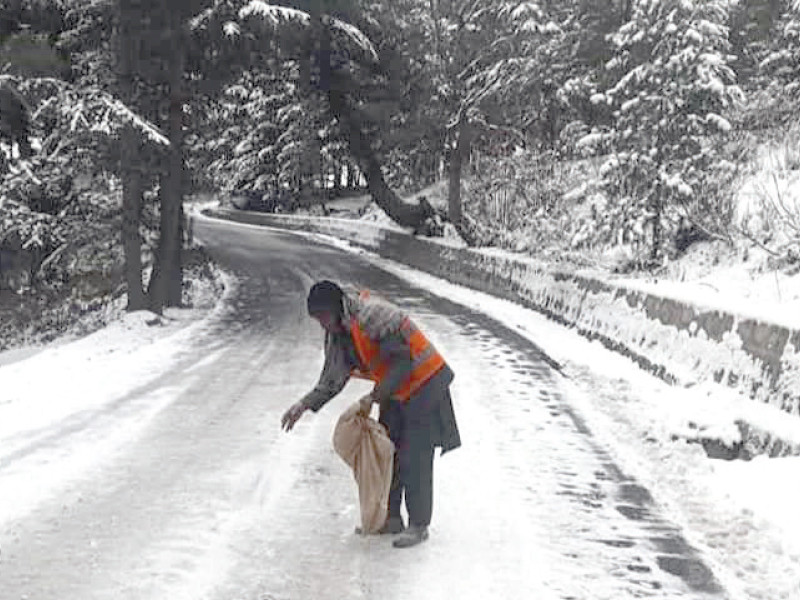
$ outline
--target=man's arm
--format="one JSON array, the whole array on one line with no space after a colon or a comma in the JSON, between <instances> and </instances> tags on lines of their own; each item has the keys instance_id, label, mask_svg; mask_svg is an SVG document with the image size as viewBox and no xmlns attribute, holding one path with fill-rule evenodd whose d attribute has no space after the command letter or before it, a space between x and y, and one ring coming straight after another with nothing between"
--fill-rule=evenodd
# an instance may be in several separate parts
<instances>
[{"instance_id":1,"label":"man's arm","mask_svg":"<svg viewBox=\"0 0 800 600\"><path fill-rule=\"evenodd\" d=\"M284 414L282 418L282 427L288 431L292 429L294 425L308 409L316 412L343 389L350 377L350 367L343 348L337 343L332 335L327 334L325 345L325 360L320 377L316 386L299 401L292 405Z\"/></svg>"},{"instance_id":2,"label":"man's arm","mask_svg":"<svg viewBox=\"0 0 800 600\"><path fill-rule=\"evenodd\" d=\"M300 401L309 409L316 412L341 391L349 380L351 368L344 349L337 341L334 335L327 334L326 341L325 362L319 379L315 387Z\"/></svg>"},{"instance_id":3,"label":"man's arm","mask_svg":"<svg viewBox=\"0 0 800 600\"><path fill-rule=\"evenodd\" d=\"M380 351L381 361L388 364L388 371L380 383L376 385L371 394L374 401L384 406L390 401L392 395L408 378L412 370L411 348L401 334L397 332L384 336L380 342Z\"/></svg>"}]
</instances>

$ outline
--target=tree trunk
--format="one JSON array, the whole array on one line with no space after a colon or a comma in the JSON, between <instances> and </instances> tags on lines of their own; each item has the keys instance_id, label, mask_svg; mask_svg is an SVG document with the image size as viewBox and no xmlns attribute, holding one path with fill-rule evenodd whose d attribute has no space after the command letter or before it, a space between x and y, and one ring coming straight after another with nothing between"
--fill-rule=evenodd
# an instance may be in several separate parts
<instances>
[{"instance_id":1,"label":"tree trunk","mask_svg":"<svg viewBox=\"0 0 800 600\"><path fill-rule=\"evenodd\" d=\"M307 30L306 49L301 60L301 89L308 103L309 111L307 124L310 130L307 138L306 157L301 166L301 189L302 205L313 206L319 199L315 185L315 179L320 178L320 192L322 187L322 177L321 162L322 150L318 132L322 129L321 118L321 100L320 93L324 93L324 79L329 79L330 67L330 52L323 58L325 39L329 49L330 41L323 28L321 0L311 0L309 9L310 25Z\"/></svg>"},{"instance_id":2,"label":"tree trunk","mask_svg":"<svg viewBox=\"0 0 800 600\"><path fill-rule=\"evenodd\" d=\"M342 175L344 171L342 163L337 159L335 158L331 166L331 171L333 175L333 187L332 194L334 198L338 198L341 194L342 190L341 182L342 178Z\"/></svg>"},{"instance_id":3,"label":"tree trunk","mask_svg":"<svg viewBox=\"0 0 800 600\"><path fill-rule=\"evenodd\" d=\"M633 8L633 0L624 0L623 2L622 19L620 24L624 24L631 20L632 16Z\"/></svg>"},{"instance_id":4,"label":"tree trunk","mask_svg":"<svg viewBox=\"0 0 800 600\"><path fill-rule=\"evenodd\" d=\"M347 140L351 155L358 161L360 169L366 179L369 193L378 206L384 210L390 218L402 226L412 228L417 232L425 230L427 219L433 216L433 210L428 203L412 204L404 202L391 189L385 181L380 163L372 150L369 139L362 129L360 117L349 105L345 94L332 86L328 92L329 103L332 113L339 122Z\"/></svg>"},{"instance_id":5,"label":"tree trunk","mask_svg":"<svg viewBox=\"0 0 800 600\"><path fill-rule=\"evenodd\" d=\"M142 310L148 305L142 281L142 264L140 228L144 182L141 166L142 159L140 141L136 132L127 126L121 135L121 157L120 172L122 187L122 229L121 234L125 263L125 276L127 287L128 301L126 310L131 311ZM134 74L136 58L134 48L135 40L131 28L130 7L128 2L120 2L118 6L119 12L118 18L120 25L118 32L118 80L122 97L125 102L131 104L134 97Z\"/></svg>"},{"instance_id":6,"label":"tree trunk","mask_svg":"<svg viewBox=\"0 0 800 600\"><path fill-rule=\"evenodd\" d=\"M663 188L661 185L657 185L653 197L651 209L653 213L652 235L653 235L650 259L653 266L657 265L662 256L662 246L663 230L662 225L663 203L663 196L662 198Z\"/></svg>"},{"instance_id":7,"label":"tree trunk","mask_svg":"<svg viewBox=\"0 0 800 600\"><path fill-rule=\"evenodd\" d=\"M359 174L357 169L355 165L351 163L347 163L348 187L349 190L354 191L360 188Z\"/></svg>"},{"instance_id":8,"label":"tree trunk","mask_svg":"<svg viewBox=\"0 0 800 600\"><path fill-rule=\"evenodd\" d=\"M168 135L170 143L166 176L161 186L160 195L160 236L153 273L149 284L150 308L159 314L164 307L181 306L182 280L182 243L183 235L182 212L184 174L183 143L183 56L180 50L180 44L175 44L175 51L170 61L170 95L168 121Z\"/></svg>"},{"instance_id":9,"label":"tree trunk","mask_svg":"<svg viewBox=\"0 0 800 600\"><path fill-rule=\"evenodd\" d=\"M448 215L451 222L456 228L460 228L463 220L463 215L461 197L461 189L462 169L464 162L468 160L470 149L470 131L466 116L462 116L458 121L456 136L457 134L456 146L452 154L451 159L449 173L448 204Z\"/></svg>"},{"instance_id":10,"label":"tree trunk","mask_svg":"<svg viewBox=\"0 0 800 600\"><path fill-rule=\"evenodd\" d=\"M141 174L134 166L136 159L138 141L135 132L128 130L123 135L123 152L124 162L122 180L123 192L122 239L125 261L125 277L127 286L128 300L126 309L130 311L143 310L147 304L142 281L142 267L140 227L141 218L143 185Z\"/></svg>"}]
</instances>

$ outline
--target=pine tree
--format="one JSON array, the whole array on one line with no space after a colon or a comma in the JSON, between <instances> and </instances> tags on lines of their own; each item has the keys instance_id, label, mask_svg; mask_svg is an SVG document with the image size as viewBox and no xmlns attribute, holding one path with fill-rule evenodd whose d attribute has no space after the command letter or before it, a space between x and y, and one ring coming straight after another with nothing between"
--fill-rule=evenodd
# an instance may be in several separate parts
<instances>
[{"instance_id":1,"label":"pine tree","mask_svg":"<svg viewBox=\"0 0 800 600\"><path fill-rule=\"evenodd\" d=\"M291 84L281 79L276 67L266 63L263 68L244 71L238 79L223 88L220 93L206 95L192 104L192 116L193 128L187 139L187 161L199 187L227 192L246 191L256 194L276 191L279 168L277 160L279 150L278 139L282 132L278 118L279 110L295 99L289 94Z\"/></svg>"},{"instance_id":2,"label":"pine tree","mask_svg":"<svg viewBox=\"0 0 800 600\"><path fill-rule=\"evenodd\" d=\"M277 111L275 115L280 134L276 141L277 154L275 158L277 167L277 185L282 189L290 189L303 200L303 204L308 204L308 192L313 186L313 176L318 169L319 151L315 122L322 118L311 118L320 108L306 98L301 97L298 90L290 90L285 102Z\"/></svg>"},{"instance_id":3,"label":"pine tree","mask_svg":"<svg viewBox=\"0 0 800 600\"><path fill-rule=\"evenodd\" d=\"M473 141L498 127L508 128L497 100L505 94L514 94L535 71L532 51L542 31L543 9L535 2L514 2L497 0L467 3L454 0L438 0L418 4L415 19L427 38L426 45L431 48L432 76L434 84L433 102L443 110L449 165L448 211L450 220L468 238L470 233L464 228L461 198L461 183L463 166L468 161Z\"/></svg>"},{"instance_id":4,"label":"pine tree","mask_svg":"<svg viewBox=\"0 0 800 600\"><path fill-rule=\"evenodd\" d=\"M594 101L613 105L615 122L606 140L613 154L604 167L604 185L614 201L606 215L625 241L643 241L649 237L650 261L663 260L671 234L677 226L676 208L689 204L699 192L706 173L716 159L710 141L714 136L727 133L731 126L724 116L725 110L741 97L729 59L726 1L722 0L643 0L637 4L631 20L612 37L618 52L607 66L619 76L616 82L604 95L597 95Z\"/></svg>"},{"instance_id":5,"label":"pine tree","mask_svg":"<svg viewBox=\"0 0 800 600\"><path fill-rule=\"evenodd\" d=\"M758 66L764 58L764 54L770 45L776 45L781 32L776 31L776 26L787 8L788 0L740 0L731 6L729 20L731 49L736 58L733 63L739 77L741 85L746 85L751 77L758 76Z\"/></svg>"},{"instance_id":6,"label":"pine tree","mask_svg":"<svg viewBox=\"0 0 800 600\"><path fill-rule=\"evenodd\" d=\"M186 190L184 145L185 127L185 108L191 96L188 87L190 73L202 80L202 72L193 71L200 59L194 60L193 52L201 57L219 51L220 43L202 49L192 44L192 25L208 6L206 0L182 0L165 3L158 0L116 0L119 51L118 71L126 97L139 99L143 88L153 92L149 101L169 139L169 148L159 186L160 220L160 235L152 273L147 290L148 306L159 313L166 306L180 306L182 295L183 200ZM124 197L133 204L139 196L141 174L132 173L129 168L126 184L131 187ZM139 162L132 140L127 141L126 159L134 166ZM126 204L126 213L135 221L137 206Z\"/></svg>"},{"instance_id":7,"label":"pine tree","mask_svg":"<svg viewBox=\"0 0 800 600\"><path fill-rule=\"evenodd\" d=\"M301 60L299 85L310 79L313 90L303 99L315 107L311 115L315 121L314 131L324 130L329 126L322 121L325 103L347 144L350 154L364 176L373 199L396 221L402 225L421 229L432 214L430 207L403 202L386 182L369 116L363 99L372 84L380 85L381 63L373 44L361 29L332 13L330 5L313 2L309 12L254 0L247 2L218 0L214 7L193 22L193 30L208 37L227 32L231 47L236 47L240 57L248 54L252 56L270 49L293 54ZM323 156L322 147L312 153L319 157ZM309 29L315 34L309 37ZM310 140L317 142L313 135Z\"/></svg>"},{"instance_id":8,"label":"pine tree","mask_svg":"<svg viewBox=\"0 0 800 600\"><path fill-rule=\"evenodd\" d=\"M800 37L800 3L791 3L774 19L773 38L767 45L764 56L759 65L759 72L767 82L766 86L776 100L774 110L779 116L778 121L796 121L796 112L800 106Z\"/></svg>"}]
</instances>

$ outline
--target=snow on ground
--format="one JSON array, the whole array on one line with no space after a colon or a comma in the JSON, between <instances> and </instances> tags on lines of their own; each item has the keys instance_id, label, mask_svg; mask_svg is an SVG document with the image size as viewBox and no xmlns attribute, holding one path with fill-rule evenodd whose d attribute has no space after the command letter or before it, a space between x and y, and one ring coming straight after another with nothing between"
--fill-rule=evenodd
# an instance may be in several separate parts
<instances>
[{"instance_id":1,"label":"snow on ground","mask_svg":"<svg viewBox=\"0 0 800 600\"><path fill-rule=\"evenodd\" d=\"M145 310L129 313L92 334L77 340L64 339L43 347L31 347L0 353L0 463L13 457L17 451L32 444L46 444L49 428L58 423L77 423L137 389L143 388L176 365L186 345L226 309L221 301L209 309L211 290L201 284L192 299L198 308L164 310L163 317ZM0 524L17 518L32 508L42 497L57 493L61 485L103 460L139 431L130 428L123 436L116 435L101 439L92 439L72 448L59 450L71 454L46 461L47 477L31 479L24 463L6 472L0 480L0 489L14 490L14 494L0 494ZM165 406L174 390L155 390L143 395L139 403L148 407L138 424L140 429ZM234 290L235 280L221 273L228 295Z\"/></svg>"},{"instance_id":2,"label":"snow on ground","mask_svg":"<svg viewBox=\"0 0 800 600\"><path fill-rule=\"evenodd\" d=\"M748 462L709 461L698 444L689 444L683 438L699 429L735 436L735 419L743 415L749 421L787 430L783 434L800 440L800 428L782 414L743 399L725 388L706 383L692 389L674 388L633 367L631 362L520 306L421 273L372 255L377 264L432 292L485 313L532 340L565 367L565 385L597 436L612 449L625 468L653 490L658 501L671 507L691 534L690 541L705 549L730 576L729 586L740 587L744 597L768 600L800 598L800 522L795 515L800 502L800 458L758 458ZM15 444L28 439L57 419L77 418L158 377L177 361L183 346L209 322L190 312L169 313L162 320L149 313L135 313L84 339L46 349L26 359L0 366L0 446L3 456L13 452ZM59 483L74 474L62 470L54 459L49 490L40 489L41 482L26 481L24 472L12 472L0 484L1 489L16 489L15 495L0 495L0 514L5 520L16 517L41 495L56 493ZM70 468L86 468L126 441L121 439L106 439L75 451ZM164 399L155 391L147 398L154 416ZM316 234L312 237L355 251L349 245Z\"/></svg>"},{"instance_id":3,"label":"snow on ground","mask_svg":"<svg viewBox=\"0 0 800 600\"><path fill-rule=\"evenodd\" d=\"M608 270L580 268L581 273L603 280L609 280L632 289L774 323L800 330L800 266L790 269L773 266L769 252L743 239L732 246L720 241L700 242L689 248L685 255L669 264L656 275L622 276L613 275ZM376 205L372 204L361 220L397 231L403 231ZM543 261L537 257L492 247L485 247L477 250L482 253L545 266ZM430 238L433 242L458 247L466 246L452 226L447 224L445 238ZM742 203L748 219L760 218L764 211L757 211L748 195L744 193ZM793 189L785 192L789 198L800 197L800 180ZM800 215L796 221L800 227Z\"/></svg>"},{"instance_id":4,"label":"snow on ground","mask_svg":"<svg viewBox=\"0 0 800 600\"><path fill-rule=\"evenodd\" d=\"M403 228L395 222L380 208L375 203L370 203L361 217L360 220L384 227L396 231L409 233L409 228Z\"/></svg>"},{"instance_id":5,"label":"snow on ground","mask_svg":"<svg viewBox=\"0 0 800 600\"><path fill-rule=\"evenodd\" d=\"M707 242L694 245L681 260L670 266L665 275L659 277L637 278L614 278L616 282L631 288L678 300L715 308L747 317L783 325L790 328L800 329L800 274L796 271L770 267L769 254L757 248L730 248L719 242Z\"/></svg>"},{"instance_id":6,"label":"snow on ground","mask_svg":"<svg viewBox=\"0 0 800 600\"><path fill-rule=\"evenodd\" d=\"M747 400L732 390L713 383L704 383L691 388L673 387L639 369L627 359L522 306L445 281L382 258L328 236L309 233L313 237L360 254L368 254L378 265L432 292L487 314L527 337L565 367L565 386L571 387L570 399L579 399L579 407L597 436L612 448L626 469L656 492L657 499L684 517L681 524L695 534L689 539L717 559L717 566L731 575L726 584L746 597L767 600L800 598L800 523L796 515L800 500L800 457L775 458L759 457L749 462L709 460L699 444L686 442L703 431L710 437L737 439L736 420L740 418L795 440L800 440L800 422L773 408Z\"/></svg>"},{"instance_id":7,"label":"snow on ground","mask_svg":"<svg viewBox=\"0 0 800 600\"><path fill-rule=\"evenodd\" d=\"M700 306L723 311L800 330L800 266L794 270L770 266L769 253L742 243L737 249L727 246L722 242L702 242L693 245L683 258L668 265L656 275L648 274L621 276L595 268L581 268L576 270L581 274L610 282L635 290ZM485 247L475 250L480 253L536 265L548 269L548 262L534 256L524 255L495 247Z\"/></svg>"}]
</instances>

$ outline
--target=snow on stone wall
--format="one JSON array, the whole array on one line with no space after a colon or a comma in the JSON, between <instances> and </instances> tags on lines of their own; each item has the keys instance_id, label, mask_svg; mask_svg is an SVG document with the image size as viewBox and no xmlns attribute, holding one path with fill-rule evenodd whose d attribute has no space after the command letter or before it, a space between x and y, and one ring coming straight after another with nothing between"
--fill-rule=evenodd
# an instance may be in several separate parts
<instances>
[{"instance_id":1,"label":"snow on stone wall","mask_svg":"<svg viewBox=\"0 0 800 600\"><path fill-rule=\"evenodd\" d=\"M460 248L355 220L276 215L210 208L206 214L236 221L327 234L444 279L522 304L536 310L630 358L649 371L675 384L686 386L712 379L738 389L755 400L770 404L796 417L800 416L800 331L724 312L711 306L700 306L628 288L585 272L554 270L533 260ZM786 445L763 432L749 431L749 446L772 454L786 452Z\"/></svg>"}]
</instances>

